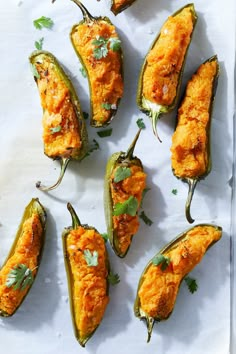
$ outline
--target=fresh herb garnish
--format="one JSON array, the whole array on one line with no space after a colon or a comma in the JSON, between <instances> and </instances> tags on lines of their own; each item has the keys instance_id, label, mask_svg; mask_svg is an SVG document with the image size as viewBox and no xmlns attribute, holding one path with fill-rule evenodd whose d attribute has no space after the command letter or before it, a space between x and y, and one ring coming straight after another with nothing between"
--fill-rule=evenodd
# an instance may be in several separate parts
<instances>
[{"instance_id":1,"label":"fresh herb garnish","mask_svg":"<svg viewBox=\"0 0 236 354\"><path fill-rule=\"evenodd\" d=\"M148 217L143 210L139 215L139 216L144 222L146 224L149 226L151 226L153 223L154 222L150 219Z\"/></svg>"},{"instance_id":2,"label":"fresh herb garnish","mask_svg":"<svg viewBox=\"0 0 236 354\"><path fill-rule=\"evenodd\" d=\"M81 73L84 78L87 78L87 74L85 69L83 66L79 69Z\"/></svg>"},{"instance_id":3,"label":"fresh herb garnish","mask_svg":"<svg viewBox=\"0 0 236 354\"><path fill-rule=\"evenodd\" d=\"M131 169L127 167L124 167L120 166L116 169L114 179L115 184L116 183L117 183L131 176Z\"/></svg>"},{"instance_id":4,"label":"fresh herb garnish","mask_svg":"<svg viewBox=\"0 0 236 354\"><path fill-rule=\"evenodd\" d=\"M90 146L87 152L83 158L83 159L87 157L93 152L99 149L100 149L99 143L94 139L93 140L93 144L90 144Z\"/></svg>"},{"instance_id":5,"label":"fresh herb garnish","mask_svg":"<svg viewBox=\"0 0 236 354\"><path fill-rule=\"evenodd\" d=\"M111 271L110 271L107 278L108 278L108 280L111 285L115 285L119 283L120 281L119 275L117 274L115 274Z\"/></svg>"},{"instance_id":6,"label":"fresh herb garnish","mask_svg":"<svg viewBox=\"0 0 236 354\"><path fill-rule=\"evenodd\" d=\"M131 196L128 199L122 203L119 203L119 202L114 205L114 208L113 215L118 216L123 214L127 214L133 216L135 216L137 212L138 206L139 205L138 201L135 197Z\"/></svg>"},{"instance_id":7,"label":"fresh herb garnish","mask_svg":"<svg viewBox=\"0 0 236 354\"><path fill-rule=\"evenodd\" d=\"M30 65L31 71L34 77L38 79L40 79L40 75L38 71L37 70L36 66L34 64L30 63Z\"/></svg>"},{"instance_id":8,"label":"fresh herb garnish","mask_svg":"<svg viewBox=\"0 0 236 354\"><path fill-rule=\"evenodd\" d=\"M51 29L53 27L54 23L51 18L43 16L41 16L41 17L33 21L34 27L37 29L41 30L43 28Z\"/></svg>"},{"instance_id":9,"label":"fresh herb garnish","mask_svg":"<svg viewBox=\"0 0 236 354\"><path fill-rule=\"evenodd\" d=\"M106 233L102 233L101 235L105 242L109 241L108 240L108 234Z\"/></svg>"},{"instance_id":10,"label":"fresh herb garnish","mask_svg":"<svg viewBox=\"0 0 236 354\"><path fill-rule=\"evenodd\" d=\"M197 291L198 287L196 280L197 279L192 278L188 276L187 275L184 279L187 285L189 290L192 294L196 291Z\"/></svg>"},{"instance_id":11,"label":"fresh herb garnish","mask_svg":"<svg viewBox=\"0 0 236 354\"><path fill-rule=\"evenodd\" d=\"M43 46L44 38L43 37L41 38L37 41L35 41L35 48L38 50L42 50Z\"/></svg>"},{"instance_id":12,"label":"fresh herb garnish","mask_svg":"<svg viewBox=\"0 0 236 354\"><path fill-rule=\"evenodd\" d=\"M60 126L52 127L50 129L51 134L53 134L57 133L61 131L62 127L59 125Z\"/></svg>"},{"instance_id":13,"label":"fresh herb garnish","mask_svg":"<svg viewBox=\"0 0 236 354\"><path fill-rule=\"evenodd\" d=\"M140 208L142 208L143 201L145 196L147 192L151 190L151 188L145 188L142 193L142 200L141 198Z\"/></svg>"},{"instance_id":14,"label":"fresh herb garnish","mask_svg":"<svg viewBox=\"0 0 236 354\"><path fill-rule=\"evenodd\" d=\"M111 136L112 132L112 128L110 128L105 130L99 131L97 132L98 136L102 138L104 137L108 137Z\"/></svg>"},{"instance_id":15,"label":"fresh herb garnish","mask_svg":"<svg viewBox=\"0 0 236 354\"><path fill-rule=\"evenodd\" d=\"M177 189L172 189L172 193L173 195L177 195L178 192Z\"/></svg>"},{"instance_id":16,"label":"fresh herb garnish","mask_svg":"<svg viewBox=\"0 0 236 354\"><path fill-rule=\"evenodd\" d=\"M89 117L89 114L87 112L83 112L83 116L86 121Z\"/></svg>"},{"instance_id":17,"label":"fresh herb garnish","mask_svg":"<svg viewBox=\"0 0 236 354\"><path fill-rule=\"evenodd\" d=\"M121 47L121 41L116 37L111 37L109 40L109 46L112 51L115 52L119 51Z\"/></svg>"},{"instance_id":18,"label":"fresh herb garnish","mask_svg":"<svg viewBox=\"0 0 236 354\"><path fill-rule=\"evenodd\" d=\"M144 123L142 118L139 118L136 122L138 127L141 129L145 129L146 127Z\"/></svg>"},{"instance_id":19,"label":"fresh herb garnish","mask_svg":"<svg viewBox=\"0 0 236 354\"><path fill-rule=\"evenodd\" d=\"M109 103L103 103L101 104L102 108L104 108L106 110L110 110L112 105Z\"/></svg>"},{"instance_id":20,"label":"fresh herb garnish","mask_svg":"<svg viewBox=\"0 0 236 354\"><path fill-rule=\"evenodd\" d=\"M108 52L109 48L115 52L119 50L120 48L120 40L116 37L112 37L108 39L105 38L101 36L98 36L94 41L93 39L92 44L96 47L93 52L94 57L97 59L105 58L107 56Z\"/></svg>"},{"instance_id":21,"label":"fresh herb garnish","mask_svg":"<svg viewBox=\"0 0 236 354\"><path fill-rule=\"evenodd\" d=\"M13 286L14 286L13 289L16 290L23 290L28 286L32 284L34 279L33 275L32 270L28 268L25 264L18 264L10 271L7 277L6 283L5 285L9 288Z\"/></svg>"},{"instance_id":22,"label":"fresh herb garnish","mask_svg":"<svg viewBox=\"0 0 236 354\"><path fill-rule=\"evenodd\" d=\"M161 254L158 254L157 256L153 258L152 263L157 266L160 265L161 265L161 270L163 271L167 268L170 263L170 258L165 256Z\"/></svg>"},{"instance_id":23,"label":"fresh herb garnish","mask_svg":"<svg viewBox=\"0 0 236 354\"><path fill-rule=\"evenodd\" d=\"M84 251L84 257L86 261L88 266L97 266L98 264L98 253L97 251L93 251L93 253L89 252L91 251L87 249L85 250Z\"/></svg>"}]
</instances>

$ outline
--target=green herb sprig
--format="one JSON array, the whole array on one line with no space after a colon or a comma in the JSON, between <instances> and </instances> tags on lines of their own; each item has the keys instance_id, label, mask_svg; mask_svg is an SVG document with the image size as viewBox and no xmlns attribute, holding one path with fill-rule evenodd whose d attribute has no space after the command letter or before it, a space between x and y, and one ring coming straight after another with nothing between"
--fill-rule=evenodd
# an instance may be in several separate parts
<instances>
[{"instance_id":1,"label":"green herb sprig","mask_svg":"<svg viewBox=\"0 0 236 354\"><path fill-rule=\"evenodd\" d=\"M160 265L161 270L163 271L169 266L170 262L170 258L165 256L161 254L159 254L155 257L154 257L152 261L153 265L157 265L156 266Z\"/></svg>"},{"instance_id":2,"label":"green herb sprig","mask_svg":"<svg viewBox=\"0 0 236 354\"><path fill-rule=\"evenodd\" d=\"M110 273L109 272L107 279L108 277L108 280L111 285L115 285L119 283L120 281L119 275L118 274L114 274L111 270Z\"/></svg>"},{"instance_id":3,"label":"green herb sprig","mask_svg":"<svg viewBox=\"0 0 236 354\"><path fill-rule=\"evenodd\" d=\"M86 249L85 251L84 249L84 257L86 261L88 266L97 266L98 264L98 252L96 250L91 253L90 250Z\"/></svg>"},{"instance_id":4,"label":"green herb sprig","mask_svg":"<svg viewBox=\"0 0 236 354\"><path fill-rule=\"evenodd\" d=\"M117 183L118 183L131 176L131 169L128 167L119 166L116 170L115 173L114 178L114 182Z\"/></svg>"},{"instance_id":5,"label":"green herb sprig","mask_svg":"<svg viewBox=\"0 0 236 354\"><path fill-rule=\"evenodd\" d=\"M196 281L196 279L189 277L191 276L186 276L184 279L185 282L188 287L189 290L192 294L197 291L198 287L198 285Z\"/></svg>"},{"instance_id":6,"label":"green herb sprig","mask_svg":"<svg viewBox=\"0 0 236 354\"><path fill-rule=\"evenodd\" d=\"M38 50L42 50L43 46L44 38L43 37L41 38L37 41L35 41L35 42L34 45L35 43L35 48Z\"/></svg>"},{"instance_id":7,"label":"green herb sprig","mask_svg":"<svg viewBox=\"0 0 236 354\"><path fill-rule=\"evenodd\" d=\"M127 200L122 203L119 203L119 202L114 205L114 208L113 215L118 216L123 214L127 214L133 216L135 216L137 212L138 208L138 201L135 197L131 196L130 196Z\"/></svg>"},{"instance_id":8,"label":"green herb sprig","mask_svg":"<svg viewBox=\"0 0 236 354\"><path fill-rule=\"evenodd\" d=\"M54 23L52 19L48 17L42 16L41 17L33 21L33 24L36 29L41 30L44 28L51 29L53 27Z\"/></svg>"},{"instance_id":9,"label":"green herb sprig","mask_svg":"<svg viewBox=\"0 0 236 354\"><path fill-rule=\"evenodd\" d=\"M93 39L92 43L95 47L93 54L94 58L99 60L106 57L108 54L109 49L110 49L115 52L120 50L121 45L121 41L116 37L112 37L108 39L105 38L101 36L98 36L94 41Z\"/></svg>"},{"instance_id":10,"label":"green herb sprig","mask_svg":"<svg viewBox=\"0 0 236 354\"><path fill-rule=\"evenodd\" d=\"M9 273L5 284L8 288L13 287L14 290L18 290L18 289L22 291L26 289L26 287L31 285L32 284L34 280L33 271L24 264L19 264L15 266L14 267Z\"/></svg>"}]
</instances>

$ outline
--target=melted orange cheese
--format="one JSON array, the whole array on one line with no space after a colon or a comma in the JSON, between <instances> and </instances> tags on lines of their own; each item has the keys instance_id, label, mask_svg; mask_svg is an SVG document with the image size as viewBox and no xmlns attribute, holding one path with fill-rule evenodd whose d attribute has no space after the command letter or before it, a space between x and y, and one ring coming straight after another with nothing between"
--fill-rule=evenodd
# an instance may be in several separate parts
<instances>
[{"instance_id":1,"label":"melted orange cheese","mask_svg":"<svg viewBox=\"0 0 236 354\"><path fill-rule=\"evenodd\" d=\"M182 178L187 177L197 177L206 173L209 162L208 141L209 137L207 131L209 126L210 112L210 107L213 91L213 84L217 69L217 64L215 60L201 65L196 73L188 83L185 97L178 111L178 124L172 138L171 157L172 165L175 175Z\"/></svg>"},{"instance_id":2,"label":"melted orange cheese","mask_svg":"<svg viewBox=\"0 0 236 354\"><path fill-rule=\"evenodd\" d=\"M37 82L41 100L41 104L44 112L43 115L43 132L44 150L46 155L53 158L73 156L81 147L82 143L79 131L79 125L74 105L72 103L69 89L53 62L52 62L44 56L43 61L39 60L35 65L40 77Z\"/></svg>"},{"instance_id":3,"label":"melted orange cheese","mask_svg":"<svg viewBox=\"0 0 236 354\"><path fill-rule=\"evenodd\" d=\"M88 72L91 92L91 101L93 112L92 120L96 121L98 125L102 125L108 121L113 113L111 109L115 109L117 106L119 101L123 94L123 85L121 61L121 55L120 51L114 51L110 49L108 44L108 51L107 56L97 60L94 56L94 51L96 47L92 42L98 38L101 37L107 40L111 38L118 38L114 26L105 21L99 21L91 23L85 23L78 25L72 33L72 40L77 52L78 52ZM112 106L110 110L105 108L103 104L108 104Z\"/></svg>"},{"instance_id":4,"label":"melted orange cheese","mask_svg":"<svg viewBox=\"0 0 236 354\"><path fill-rule=\"evenodd\" d=\"M10 315L14 313L14 312L20 304L28 291L29 285L23 290L18 289L14 291L14 285L10 287L6 287L6 282L9 274L14 267L20 265L18 264L23 264L30 269L33 270L33 275L35 275L38 264L38 258L41 251L42 243L42 235L43 231L40 219L38 214L34 214L24 222L22 229L22 233L16 245L14 252L0 271L0 311L4 313L4 312Z\"/></svg>"},{"instance_id":5,"label":"melted orange cheese","mask_svg":"<svg viewBox=\"0 0 236 354\"><path fill-rule=\"evenodd\" d=\"M66 239L66 246L72 277L73 298L75 322L81 339L84 339L90 335L97 327L100 323L104 314L109 298L107 294L107 266L105 245L102 237L96 231L91 229L87 230L82 227L78 227L78 228L70 232ZM84 250L88 250L93 254L94 250L98 252L98 266L88 266L84 254Z\"/></svg>"},{"instance_id":6,"label":"melted orange cheese","mask_svg":"<svg viewBox=\"0 0 236 354\"><path fill-rule=\"evenodd\" d=\"M140 206L142 198L143 191L146 186L146 175L140 166L134 165L130 167L131 172L131 176L127 178L120 182L116 183L114 181L115 172L119 166L114 169L111 176L111 190L113 206L117 203L123 203L131 196L135 197L138 201ZM133 216L126 214L122 214L118 216L113 216L113 230L117 237L118 247L121 253L125 253L129 246L130 245L132 236L138 231L139 225L138 215Z\"/></svg>"},{"instance_id":7,"label":"melted orange cheese","mask_svg":"<svg viewBox=\"0 0 236 354\"><path fill-rule=\"evenodd\" d=\"M184 8L178 15L169 17L163 26L159 37L155 44L147 56L147 62L142 81L143 89L143 94L146 99L160 105L171 105L176 96L176 91L179 79L179 76L186 53L187 49L189 45L193 28L193 22L191 10L188 8Z\"/></svg>"},{"instance_id":8,"label":"melted orange cheese","mask_svg":"<svg viewBox=\"0 0 236 354\"><path fill-rule=\"evenodd\" d=\"M210 226L197 226L188 232L185 238L163 255L170 258L170 263L166 270L161 270L161 267L151 264L143 277L143 282L138 293L140 299L141 309L149 316L158 319L164 319L168 317L173 310L179 288L181 281L201 260L210 245L220 239L222 232Z\"/></svg>"}]
</instances>

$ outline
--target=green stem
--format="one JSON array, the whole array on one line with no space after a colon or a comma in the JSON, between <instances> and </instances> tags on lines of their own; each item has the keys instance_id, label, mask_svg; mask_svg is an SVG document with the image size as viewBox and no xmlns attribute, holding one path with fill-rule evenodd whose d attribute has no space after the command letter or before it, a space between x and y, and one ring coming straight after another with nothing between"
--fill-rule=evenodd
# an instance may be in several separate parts
<instances>
[{"instance_id":1,"label":"green stem","mask_svg":"<svg viewBox=\"0 0 236 354\"><path fill-rule=\"evenodd\" d=\"M39 190L44 191L49 191L54 189L59 186L63 178L67 167L71 159L72 158L62 158L61 161L61 168L59 177L56 183L53 185L49 187L41 185L41 183L40 181L36 183L36 186Z\"/></svg>"},{"instance_id":2,"label":"green stem","mask_svg":"<svg viewBox=\"0 0 236 354\"><path fill-rule=\"evenodd\" d=\"M159 142L163 143L162 142L157 132L157 123L160 116L160 111L152 111L150 117L151 119L153 132L155 136L156 136L159 141Z\"/></svg>"},{"instance_id":3,"label":"green stem","mask_svg":"<svg viewBox=\"0 0 236 354\"><path fill-rule=\"evenodd\" d=\"M148 334L147 343L150 341L152 333L153 327L155 322L154 318L150 317L146 317L147 325Z\"/></svg>"},{"instance_id":4,"label":"green stem","mask_svg":"<svg viewBox=\"0 0 236 354\"><path fill-rule=\"evenodd\" d=\"M78 0L70 0L72 1L79 7L81 11L85 22L90 22L91 20L95 20L95 19L89 12L85 6Z\"/></svg>"},{"instance_id":5,"label":"green stem","mask_svg":"<svg viewBox=\"0 0 236 354\"><path fill-rule=\"evenodd\" d=\"M138 139L142 129L140 128L133 141L128 149L126 153L126 159L131 160L133 158L133 154L136 144L136 143Z\"/></svg>"},{"instance_id":6,"label":"green stem","mask_svg":"<svg viewBox=\"0 0 236 354\"><path fill-rule=\"evenodd\" d=\"M81 223L74 209L70 203L67 203L67 208L71 215L72 221L72 228L75 229L80 226L81 226Z\"/></svg>"},{"instance_id":7,"label":"green stem","mask_svg":"<svg viewBox=\"0 0 236 354\"><path fill-rule=\"evenodd\" d=\"M194 219L192 219L190 212L191 203L195 188L198 181L198 179L195 179L187 178L186 181L188 183L189 187L188 194L185 206L185 212L186 218L189 223L193 223L194 221Z\"/></svg>"}]
</instances>

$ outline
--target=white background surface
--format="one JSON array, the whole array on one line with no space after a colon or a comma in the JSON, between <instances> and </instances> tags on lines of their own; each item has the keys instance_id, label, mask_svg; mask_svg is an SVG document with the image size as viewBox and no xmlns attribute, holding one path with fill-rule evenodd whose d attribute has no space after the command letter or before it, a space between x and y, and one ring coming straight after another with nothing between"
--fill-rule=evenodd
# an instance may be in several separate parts
<instances>
[{"instance_id":1,"label":"white background surface","mask_svg":"<svg viewBox=\"0 0 236 354\"><path fill-rule=\"evenodd\" d=\"M145 325L133 316L133 305L138 280L146 263L163 245L188 227L184 214L184 206L187 194L187 186L172 175L170 163L170 145L175 123L176 111L163 118L158 127L163 143L159 143L152 134L148 118L138 111L135 101L137 83L140 67L144 57L155 36L168 16L184 5L184 1L139 0L131 7L116 17L111 13L107 2L91 0L83 1L93 15L107 15L117 27L124 51L125 93L119 111L112 124L113 132L111 138L98 138L95 129L89 128L90 139L96 138L101 148L81 163L72 162L69 166L61 186L48 194L36 190L34 182L53 183L59 175L59 164L47 158L43 153L41 120L42 114L37 89L28 65L28 56L34 48L34 41L44 36L44 49L51 51L63 64L70 75L78 92L83 110L88 112L89 102L87 83L79 71L80 65L68 38L71 26L83 19L80 10L71 2L58 0L54 5L48 0L35 1L31 0L15 1L9 0L0 4L0 123L1 128L0 151L1 163L0 186L0 265L4 261L12 242L25 207L33 197L38 197L47 210L48 220L45 249L36 281L23 304L12 318L0 319L0 334L1 352L12 354L38 354L91 353L96 354L121 353L200 354L225 354L229 352L230 318L230 223L232 160L234 89L233 78L235 54L235 0L195 0L195 7L199 16L186 64L183 85L201 63L214 54L218 54L221 70L212 122L212 148L213 166L211 174L197 185L192 205L192 215L196 220L195 224L203 222L213 222L224 227L223 238L208 252L200 265L191 273L197 280L200 289L192 296L185 285L181 287L174 312L168 321L155 325L151 342L146 344L147 335ZM103 178L107 159L114 152L127 149L137 130L136 119L143 116L147 129L142 133L136 149L137 156L141 158L148 176L147 184L152 190L145 196L144 211L154 222L150 228L141 221L140 228L125 259L121 260L115 256L108 245L112 269L120 274L121 282L110 290L110 301L100 327L84 349L76 342L73 333L68 302L67 287L61 244L61 231L72 223L66 207L68 200L73 204L82 222L95 226L101 232L106 232L103 209ZM55 24L52 30L35 30L32 21L42 16L51 17ZM176 196L171 193L172 189L179 190Z\"/></svg>"}]
</instances>

